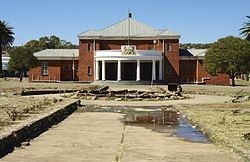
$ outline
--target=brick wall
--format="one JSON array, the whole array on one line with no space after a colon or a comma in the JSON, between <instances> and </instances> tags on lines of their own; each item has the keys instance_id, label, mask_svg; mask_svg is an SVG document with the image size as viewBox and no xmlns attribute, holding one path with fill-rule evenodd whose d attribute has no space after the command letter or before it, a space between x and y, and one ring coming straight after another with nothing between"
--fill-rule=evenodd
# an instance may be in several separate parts
<instances>
[{"instance_id":1,"label":"brick wall","mask_svg":"<svg viewBox=\"0 0 250 162\"><path fill-rule=\"evenodd\" d=\"M196 60L180 60L180 70L179 74L180 80L181 83L192 82L196 82Z\"/></svg>"},{"instance_id":2,"label":"brick wall","mask_svg":"<svg viewBox=\"0 0 250 162\"><path fill-rule=\"evenodd\" d=\"M69 70L69 64L73 64L73 61L71 60L47 60L42 61L40 60L37 67L30 69L29 74L29 81L36 80L40 80L49 81L49 80L64 81L73 80L73 72ZM48 62L48 75L42 75L41 68L41 62ZM78 71L75 71L75 80L79 80L79 76ZM62 67L64 63L66 66L66 72L65 70L64 72ZM78 64L78 60L75 60L75 64Z\"/></svg>"},{"instance_id":3,"label":"brick wall","mask_svg":"<svg viewBox=\"0 0 250 162\"><path fill-rule=\"evenodd\" d=\"M73 79L73 70L70 70L70 63L72 67L73 61L73 60L62 60L61 62L60 60L61 68L61 80L64 81L72 81ZM79 80L79 62L78 60L74 60L74 62L75 65L78 64L78 70L75 69L74 80L77 81ZM65 65L66 65L66 70L64 71L62 66Z\"/></svg>"},{"instance_id":4,"label":"brick wall","mask_svg":"<svg viewBox=\"0 0 250 162\"><path fill-rule=\"evenodd\" d=\"M167 51L165 48L164 56L164 64L168 64L168 66L163 66L164 70L164 76L163 78L168 82L179 82L179 40L175 40L169 39L170 40L165 40L163 45L163 40L158 40L156 44L154 46L153 40L130 40L130 44L135 45L136 45L137 50L146 50L155 49L160 51L164 51L164 43L165 44L169 44L171 47L171 51ZM80 62L79 71L80 81L94 81L94 40L79 40L79 58ZM121 45L125 45L128 44L128 40L96 40L95 42L96 44L95 49L98 50L119 50L121 49ZM88 66L91 67L91 75L88 75ZM88 44L91 44L91 49L89 52L88 48ZM169 68L173 69L169 71L168 68Z\"/></svg>"},{"instance_id":5,"label":"brick wall","mask_svg":"<svg viewBox=\"0 0 250 162\"><path fill-rule=\"evenodd\" d=\"M213 75L210 74L204 69L202 60L198 60L198 63L197 60L181 60L180 63L180 80L185 83L188 82L195 82L202 83L204 80L206 84L223 85L229 85L230 83L229 75L225 74L221 74ZM185 69L182 68L185 67Z\"/></svg>"},{"instance_id":6,"label":"brick wall","mask_svg":"<svg viewBox=\"0 0 250 162\"><path fill-rule=\"evenodd\" d=\"M198 82L202 82L202 78L206 77L210 78L209 80L205 80L206 85L207 84L220 85L230 85L230 79L229 75L225 74L221 74L213 75L209 74L204 68L203 66L203 62L204 61L200 60L198 62Z\"/></svg>"},{"instance_id":7,"label":"brick wall","mask_svg":"<svg viewBox=\"0 0 250 162\"><path fill-rule=\"evenodd\" d=\"M210 76L210 80L205 80L206 85L207 84L214 85L224 85L229 86L230 84L230 79L229 75L225 74L218 74L214 76Z\"/></svg>"},{"instance_id":8,"label":"brick wall","mask_svg":"<svg viewBox=\"0 0 250 162\"><path fill-rule=\"evenodd\" d=\"M79 80L81 81L85 81L90 82L94 80L94 51L93 40L79 40ZM88 74L88 67L91 67L90 74ZM99 46L99 42L97 42L96 49L97 50ZM90 50L88 50L88 44L90 44Z\"/></svg>"},{"instance_id":9,"label":"brick wall","mask_svg":"<svg viewBox=\"0 0 250 162\"><path fill-rule=\"evenodd\" d=\"M100 50L119 50L121 49L121 45L127 45L128 43L128 41L126 40L101 40L100 43ZM147 50L154 49L154 47L153 40L130 40L130 44L132 45L136 45L138 51L139 50ZM162 49L162 42L160 41L158 41L155 46L155 49L161 51Z\"/></svg>"},{"instance_id":10,"label":"brick wall","mask_svg":"<svg viewBox=\"0 0 250 162\"><path fill-rule=\"evenodd\" d=\"M165 40L164 43L165 45L164 50L164 65L165 63L164 70L164 77L165 81L169 83L174 82L179 82L179 40L175 39L177 40ZM171 49L170 51L168 51L167 46L169 45Z\"/></svg>"}]
</instances>

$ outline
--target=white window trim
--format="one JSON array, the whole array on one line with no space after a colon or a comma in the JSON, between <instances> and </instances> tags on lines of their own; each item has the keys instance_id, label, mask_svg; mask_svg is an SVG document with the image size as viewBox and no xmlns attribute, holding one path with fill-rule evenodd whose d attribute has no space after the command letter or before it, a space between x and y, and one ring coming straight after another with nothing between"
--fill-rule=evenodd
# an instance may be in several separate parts
<instances>
[{"instance_id":1,"label":"white window trim","mask_svg":"<svg viewBox=\"0 0 250 162\"><path fill-rule=\"evenodd\" d=\"M41 62L41 74L45 76L46 75L48 75L48 62Z\"/></svg>"}]
</instances>

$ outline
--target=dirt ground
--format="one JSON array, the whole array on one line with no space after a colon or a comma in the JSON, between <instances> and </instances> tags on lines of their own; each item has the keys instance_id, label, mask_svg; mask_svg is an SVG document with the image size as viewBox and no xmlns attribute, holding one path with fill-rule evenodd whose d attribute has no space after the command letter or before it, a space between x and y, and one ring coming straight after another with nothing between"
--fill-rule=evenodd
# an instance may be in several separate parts
<instances>
[{"instance_id":1,"label":"dirt ground","mask_svg":"<svg viewBox=\"0 0 250 162\"><path fill-rule=\"evenodd\" d=\"M240 104L229 103L233 96L242 90L241 95L250 95L250 86L235 86L237 87L225 86L193 85L182 85L183 91L190 94L191 99L183 100L159 101L130 101L132 102L121 101L83 100L82 105L91 105L95 104L99 105L132 106L151 106L174 105L178 107L195 124L199 125L203 122L202 128L212 130L216 137L223 137L223 140L216 138L212 140L216 145L228 150L226 153L211 144L191 143L172 137L167 137L160 134L144 128L132 126L124 126L120 121L122 114L106 113L75 113L61 123L32 141L30 146L18 149L14 152L1 159L7 161L46 161L65 161L65 159L70 159L70 161L167 161L201 161L233 161L227 153L230 152L236 153L240 149L242 156L249 156L249 141L242 140L242 133L248 133L249 128L246 123L249 121L249 113L236 114L241 117L235 122L230 116L225 116L225 114L230 114L234 110L239 108L241 112L248 112L250 107L249 102L246 104ZM26 79L21 84L15 79L11 79L6 81L0 80L0 134L7 129L1 129L6 126L4 123L9 117L6 111L15 110L31 117L39 117L39 115L49 110L59 103L59 99L63 99L63 102L69 100L69 98L63 98L59 95L51 95L29 96L24 97L11 95L15 92L20 91L25 88L32 89L78 89L96 85L85 84L59 83L28 83ZM158 87L168 90L166 85L107 85L114 90L125 89L134 90L151 90ZM26 121L21 118L11 124L20 123ZM229 149L236 144L237 149L235 152ZM230 148L228 149L226 144L230 144ZM226 128L229 131L223 132ZM56 99L56 104L52 101ZM224 121L224 125L219 123Z\"/></svg>"},{"instance_id":2,"label":"dirt ground","mask_svg":"<svg viewBox=\"0 0 250 162\"><path fill-rule=\"evenodd\" d=\"M45 113L52 110L56 107L64 104L71 99L66 99L57 95L52 96L48 95L40 96L23 96L25 97L19 96L1 96L0 94L0 134L3 132L5 127L11 127L11 125L14 125L19 124L26 121L27 119L32 118L36 118Z\"/></svg>"},{"instance_id":3,"label":"dirt ground","mask_svg":"<svg viewBox=\"0 0 250 162\"><path fill-rule=\"evenodd\" d=\"M24 79L21 83L15 78L10 78L9 77L7 81L5 81L0 78L0 93L4 93L9 92L13 93L13 91L19 91L26 88L43 89L70 89L85 88L91 86L96 86L96 85L80 83L65 82L61 83L34 83L36 82L29 83L27 78ZM202 85L186 84L182 85L184 92L189 92L197 94L205 94L226 95L230 95L238 92L242 90L243 88L243 93L250 95L250 83L247 87L247 85L240 85L233 87L232 86ZM166 89L167 89L167 85L152 85L154 86L146 85L119 85L112 84L108 85L110 88L115 90L124 89L148 90L152 89L156 87L160 87Z\"/></svg>"},{"instance_id":4,"label":"dirt ground","mask_svg":"<svg viewBox=\"0 0 250 162\"><path fill-rule=\"evenodd\" d=\"M107 100L109 101L101 100L83 100L80 102L84 105L91 105L114 106L159 106L170 105L189 104L199 104L218 103L223 103L228 102L233 98L229 96L221 96L203 95L195 95L191 97L193 98L182 100L175 100L157 101L142 101L144 102L138 101L113 101Z\"/></svg>"},{"instance_id":5,"label":"dirt ground","mask_svg":"<svg viewBox=\"0 0 250 162\"><path fill-rule=\"evenodd\" d=\"M184 141L175 137L167 137L162 134L140 127L130 126L126 126L120 121L122 118L122 114L114 113L88 113L74 113L62 122L43 134L31 141L32 145L17 149L12 153L2 158L1 161L65 161L98 161L102 162L121 161L127 162L136 161L158 161L181 162L205 162L222 161L233 162L234 160L222 150L217 148L213 144L195 143Z\"/></svg>"}]
</instances>

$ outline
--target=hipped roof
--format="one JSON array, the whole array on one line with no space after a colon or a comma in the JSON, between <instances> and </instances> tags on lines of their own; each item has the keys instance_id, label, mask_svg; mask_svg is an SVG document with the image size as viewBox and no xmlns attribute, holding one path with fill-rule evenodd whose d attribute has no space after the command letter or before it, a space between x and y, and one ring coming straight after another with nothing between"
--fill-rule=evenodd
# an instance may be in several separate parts
<instances>
[{"instance_id":1,"label":"hipped roof","mask_svg":"<svg viewBox=\"0 0 250 162\"><path fill-rule=\"evenodd\" d=\"M79 56L79 49L46 49L38 52L36 52L33 54L34 56L39 58L44 57L48 58L53 57L59 57L63 58L64 57L66 58L71 57L78 58Z\"/></svg>"},{"instance_id":2,"label":"hipped roof","mask_svg":"<svg viewBox=\"0 0 250 162\"><path fill-rule=\"evenodd\" d=\"M205 56L207 49L198 49L193 48L189 49L180 49L180 56L185 57L205 57Z\"/></svg>"},{"instance_id":3,"label":"hipped roof","mask_svg":"<svg viewBox=\"0 0 250 162\"><path fill-rule=\"evenodd\" d=\"M117 39L122 38L128 38L129 34L131 39L136 38L145 38L158 39L162 38L167 39L179 39L180 35L179 34L168 29L161 30L155 29L151 27L132 18L126 18L126 19L100 30L88 30L78 34L78 38L81 39L102 39L109 38L109 39L113 38Z\"/></svg>"}]
</instances>

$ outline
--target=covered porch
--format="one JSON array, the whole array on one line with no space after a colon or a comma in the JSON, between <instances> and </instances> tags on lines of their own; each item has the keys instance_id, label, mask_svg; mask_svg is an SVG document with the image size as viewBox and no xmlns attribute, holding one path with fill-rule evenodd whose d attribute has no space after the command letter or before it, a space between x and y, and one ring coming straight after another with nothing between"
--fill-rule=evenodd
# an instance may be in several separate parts
<instances>
[{"instance_id":1,"label":"covered porch","mask_svg":"<svg viewBox=\"0 0 250 162\"><path fill-rule=\"evenodd\" d=\"M95 60L95 81L102 80L102 81L109 80L121 81L122 80L127 81L146 81L157 80L161 81L163 78L163 74L162 70L163 68L162 57L162 53L158 51L150 50L143 50L137 51L132 55L123 55L121 50L108 50L106 51L96 51Z\"/></svg>"}]
</instances>

